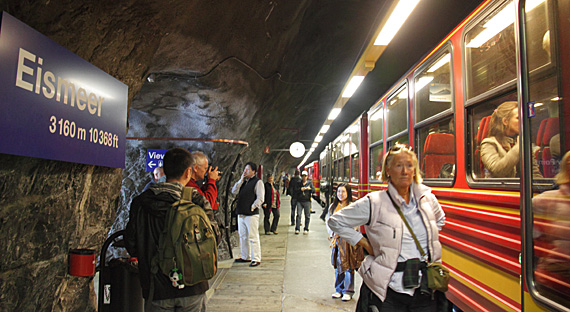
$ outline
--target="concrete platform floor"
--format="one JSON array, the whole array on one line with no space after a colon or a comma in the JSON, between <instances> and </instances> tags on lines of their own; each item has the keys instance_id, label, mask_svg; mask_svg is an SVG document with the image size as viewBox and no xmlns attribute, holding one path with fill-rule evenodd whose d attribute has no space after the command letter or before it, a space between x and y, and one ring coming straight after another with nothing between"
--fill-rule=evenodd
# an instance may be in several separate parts
<instances>
[{"instance_id":1,"label":"concrete platform floor","mask_svg":"<svg viewBox=\"0 0 570 312\"><path fill-rule=\"evenodd\" d=\"M263 228L263 211L260 216L260 233L262 257L260 266L251 268L248 263L235 263L231 260L221 262L217 277L213 279L208 296L207 311L214 311L316 311L354 311L362 279L356 272L355 285L355 295L351 301L343 302L339 299L332 299L331 295L335 292L334 285L334 270L330 261L331 252L325 224L319 217L322 211L321 206L313 200L312 206L316 213L311 215L310 231L308 235L294 234L294 226L290 226L290 197L281 195L281 215L277 235L265 235ZM233 250L234 257L239 257L239 247ZM304 223L304 215L301 222Z\"/></svg>"}]
</instances>

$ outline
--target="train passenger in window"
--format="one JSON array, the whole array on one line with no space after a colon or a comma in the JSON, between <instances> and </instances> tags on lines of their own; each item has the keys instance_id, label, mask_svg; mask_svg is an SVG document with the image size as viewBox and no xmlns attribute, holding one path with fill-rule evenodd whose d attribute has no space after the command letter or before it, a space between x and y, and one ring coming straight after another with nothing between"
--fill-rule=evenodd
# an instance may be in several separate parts
<instances>
[{"instance_id":1,"label":"train passenger in window","mask_svg":"<svg viewBox=\"0 0 570 312\"><path fill-rule=\"evenodd\" d=\"M332 249L331 260L332 264L335 269L335 293L331 294L333 299L342 298L342 301L350 301L354 293L354 271L358 269L364 257L362 246L352 246L333 231L327 226L331 248ZM343 183L338 186L335 198L328 211L326 218L327 221L333 214L337 213L347 206L352 202L352 191L350 185Z\"/></svg>"},{"instance_id":2,"label":"train passenger in window","mask_svg":"<svg viewBox=\"0 0 570 312\"><path fill-rule=\"evenodd\" d=\"M568 294L570 289L557 281L566 281L570 280L570 152L566 152L560 164L561 169L555 178L555 182L559 185L559 189L544 192L536 196L532 199L533 209L537 221L535 225L536 244L543 248L537 249L545 251L539 255L537 267L537 280L542 284L548 285L564 293ZM553 278L545 277L549 276Z\"/></svg>"},{"instance_id":3,"label":"train passenger in window","mask_svg":"<svg viewBox=\"0 0 570 312\"><path fill-rule=\"evenodd\" d=\"M385 156L382 174L382 180L389 183L387 190L373 192L351 204L347 207L332 215L327 223L330 228L353 246L360 245L368 252L358 272L364 278L356 311L373 311L372 305L381 311L436 311L437 302L427 284L425 267L427 262L441 262L442 247L439 238L439 233L445 221L445 214L430 188L422 184L422 179L416 154L406 145L396 143ZM366 229L367 238L353 228L361 225ZM404 224L404 220L410 225L411 231ZM436 298L443 293L436 292ZM397 212L401 210L402 216Z\"/></svg>"},{"instance_id":4,"label":"train passenger in window","mask_svg":"<svg viewBox=\"0 0 570 312\"><path fill-rule=\"evenodd\" d=\"M481 160L485 168L485 178L513 178L519 176L519 166L520 162L519 157L519 124L518 105L516 101L507 101L498 106L491 116L489 134L481 143ZM537 163L533 159L533 177L538 178L542 178Z\"/></svg>"}]
</instances>

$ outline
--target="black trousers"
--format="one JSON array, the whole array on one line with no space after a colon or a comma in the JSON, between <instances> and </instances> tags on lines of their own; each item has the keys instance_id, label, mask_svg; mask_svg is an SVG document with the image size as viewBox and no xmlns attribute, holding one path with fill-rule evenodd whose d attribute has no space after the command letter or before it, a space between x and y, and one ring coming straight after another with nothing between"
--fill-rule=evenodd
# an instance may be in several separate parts
<instances>
[{"instance_id":1,"label":"black trousers","mask_svg":"<svg viewBox=\"0 0 570 312\"><path fill-rule=\"evenodd\" d=\"M396 292L389 288L388 289L384 303L363 283L360 289L360 294L356 310L358 312L380 311L385 312L437 312L438 308L437 301L431 297L433 296L421 294L419 288L415 291L413 296Z\"/></svg>"},{"instance_id":2,"label":"black trousers","mask_svg":"<svg viewBox=\"0 0 570 312\"><path fill-rule=\"evenodd\" d=\"M263 208L264 214L264 227L265 233L272 232L276 232L280 216L280 214L279 209L277 209ZM271 225L269 220L270 218L270 214L273 214L273 219Z\"/></svg>"}]
</instances>

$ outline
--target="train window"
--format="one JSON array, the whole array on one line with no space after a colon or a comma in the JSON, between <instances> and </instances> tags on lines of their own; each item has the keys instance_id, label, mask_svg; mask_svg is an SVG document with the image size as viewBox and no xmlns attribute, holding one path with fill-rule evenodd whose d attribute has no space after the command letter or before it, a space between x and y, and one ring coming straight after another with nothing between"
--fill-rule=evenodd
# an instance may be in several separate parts
<instances>
[{"instance_id":1,"label":"train window","mask_svg":"<svg viewBox=\"0 0 570 312\"><path fill-rule=\"evenodd\" d=\"M447 179L452 180L455 175L455 140L452 117L449 117L416 130L417 136L417 148L421 171L425 179Z\"/></svg>"},{"instance_id":2,"label":"train window","mask_svg":"<svg viewBox=\"0 0 570 312\"><path fill-rule=\"evenodd\" d=\"M420 72L415 76L414 83L415 95L414 99L415 103L414 108L415 123L417 124L431 117L435 116L452 108L452 94L451 65L451 53L447 50L444 54L436 58Z\"/></svg>"},{"instance_id":3,"label":"train window","mask_svg":"<svg viewBox=\"0 0 570 312\"><path fill-rule=\"evenodd\" d=\"M350 161L349 156L348 156L344 158L343 162L344 168L344 172L343 179L344 181L348 181L350 178Z\"/></svg>"},{"instance_id":4,"label":"train window","mask_svg":"<svg viewBox=\"0 0 570 312\"><path fill-rule=\"evenodd\" d=\"M359 154L357 153L352 155L351 156L351 169L352 167L351 174L351 181L354 182L358 182L359 180Z\"/></svg>"},{"instance_id":5,"label":"train window","mask_svg":"<svg viewBox=\"0 0 570 312\"><path fill-rule=\"evenodd\" d=\"M370 180L380 180L381 178L381 174L383 161L383 157L384 147L382 143L379 144L374 146L370 149L370 174L369 176Z\"/></svg>"},{"instance_id":6,"label":"train window","mask_svg":"<svg viewBox=\"0 0 570 312\"><path fill-rule=\"evenodd\" d=\"M517 150L512 149L515 145L518 132L518 111L517 98L514 91L502 96L488 100L475 106L468 107L468 117L470 121L470 126L468 129L470 139L471 171L471 176L473 179L494 178L499 178L503 180L506 178L516 178L520 176L520 169L518 169L519 155ZM501 125L503 121L496 119L491 120L491 116L494 112L498 112L504 119L509 124L509 128ZM516 116L516 131L514 126L515 119ZM505 130L498 134L498 130ZM510 124L511 120L514 124Z\"/></svg>"},{"instance_id":7,"label":"train window","mask_svg":"<svg viewBox=\"0 0 570 312\"><path fill-rule=\"evenodd\" d=\"M358 182L359 178L359 163L358 158L359 160L360 135L360 124L361 123L357 122L350 127L350 138L351 160L351 182Z\"/></svg>"},{"instance_id":8,"label":"train window","mask_svg":"<svg viewBox=\"0 0 570 312\"><path fill-rule=\"evenodd\" d=\"M543 0L534 0L532 1L526 1L525 7L527 23L526 34L528 61L528 66L530 71L547 67L553 63L552 58L556 40L553 39L554 32L550 31L551 20L548 15L547 1Z\"/></svg>"},{"instance_id":9,"label":"train window","mask_svg":"<svg viewBox=\"0 0 570 312\"><path fill-rule=\"evenodd\" d=\"M416 138L415 142L420 167L425 179L442 179L453 180L455 173L455 141L452 111L453 103L453 83L450 47L445 47L421 66L415 74L414 81L414 88L415 92L414 101L415 130ZM446 184L451 183L447 180Z\"/></svg>"},{"instance_id":10,"label":"train window","mask_svg":"<svg viewBox=\"0 0 570 312\"><path fill-rule=\"evenodd\" d=\"M544 179L553 179L559 188L536 194L544 189L544 180L533 179L532 187L535 194L531 203L532 209L527 217L532 221L532 230L526 238L531 240L534 248L527 249L531 254L525 259L531 259L534 284L532 286L542 296L539 300L551 306L561 305L566 307L570 306L570 225L570 169L567 130L562 132L570 103L563 96L559 86L563 85L558 71L550 66L544 66L554 62L558 55L555 48L556 28L552 26L559 24L549 20L550 17L559 17L561 22L567 24L570 17L567 8L553 14L553 8L561 8L568 5L558 1L541 1L527 1L525 9L527 55L529 86L528 94L530 102L534 102L535 116L524 121L523 126L530 127L533 144L532 156L536 159ZM563 44L568 44L568 36L561 35L558 40ZM568 60L566 56L561 56L561 64ZM566 31L567 27L561 26L562 31ZM565 55L568 51L562 51Z\"/></svg>"},{"instance_id":11,"label":"train window","mask_svg":"<svg viewBox=\"0 0 570 312\"><path fill-rule=\"evenodd\" d=\"M516 79L516 46L514 32L515 9L513 1L509 1L497 7L480 21L468 30L465 35L466 80L466 98L470 99L503 85Z\"/></svg>"},{"instance_id":12,"label":"train window","mask_svg":"<svg viewBox=\"0 0 570 312\"><path fill-rule=\"evenodd\" d=\"M382 108L381 108L369 115L369 128L370 144L375 143L381 141L383 138L383 114L384 112Z\"/></svg>"},{"instance_id":13,"label":"train window","mask_svg":"<svg viewBox=\"0 0 570 312\"><path fill-rule=\"evenodd\" d=\"M387 130L387 137L395 136L396 135L407 131L408 127L408 89L406 84L388 98L386 106Z\"/></svg>"},{"instance_id":14,"label":"train window","mask_svg":"<svg viewBox=\"0 0 570 312\"><path fill-rule=\"evenodd\" d=\"M339 178L339 160L335 160L333 163L333 170L334 180L338 180Z\"/></svg>"}]
</instances>

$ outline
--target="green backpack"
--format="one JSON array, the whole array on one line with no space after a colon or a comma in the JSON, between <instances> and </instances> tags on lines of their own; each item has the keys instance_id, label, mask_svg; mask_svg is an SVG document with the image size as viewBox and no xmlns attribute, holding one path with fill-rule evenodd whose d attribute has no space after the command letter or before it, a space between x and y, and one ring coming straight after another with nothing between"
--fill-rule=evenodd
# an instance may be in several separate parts
<instances>
[{"instance_id":1,"label":"green backpack","mask_svg":"<svg viewBox=\"0 0 570 312\"><path fill-rule=\"evenodd\" d=\"M216 236L214 230L204 209L192 201L193 195L200 195L194 188L184 187L180 200L174 203L166 215L164 231L160 234L158 252L152 260L153 273L158 272L158 268L165 274L169 276L173 286L180 289L189 286L211 279L217 273L218 258ZM203 204L209 204L204 198Z\"/></svg>"}]
</instances>

